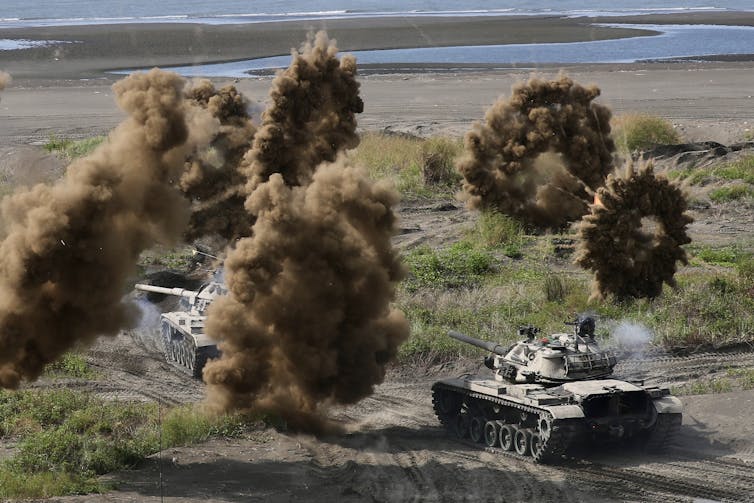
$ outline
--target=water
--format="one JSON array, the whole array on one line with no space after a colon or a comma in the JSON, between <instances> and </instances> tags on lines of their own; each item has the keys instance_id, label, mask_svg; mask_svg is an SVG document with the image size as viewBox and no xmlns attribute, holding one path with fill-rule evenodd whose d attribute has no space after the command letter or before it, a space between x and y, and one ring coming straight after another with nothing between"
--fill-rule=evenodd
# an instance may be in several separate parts
<instances>
[{"instance_id":1,"label":"water","mask_svg":"<svg viewBox=\"0 0 754 503\"><path fill-rule=\"evenodd\" d=\"M118 0L3 0L0 3L0 26L5 27L142 22L200 22L217 24L244 22L260 22L287 19L302 19L414 15L433 16L547 14L559 14L573 16L613 14L618 15L693 11L747 11L754 10L751 0L623 0L617 8L611 0L530 0L523 5L519 0L476 0L462 1L440 0L311 0L306 2L287 0L217 0L212 2L193 0L130 0L126 2Z\"/></svg>"},{"instance_id":2,"label":"water","mask_svg":"<svg viewBox=\"0 0 754 503\"><path fill-rule=\"evenodd\" d=\"M561 63L625 63L653 59L709 56L721 54L748 54L754 52L754 27L711 26L707 25L638 25L625 24L609 26L648 29L658 31L660 35L613 40L567 43L520 44L489 46L468 46L359 51L352 52L360 65L375 64L415 64L438 63L445 67L449 65L481 63L495 65ZM290 56L280 56L238 62L199 66L177 67L171 69L185 76L247 77L259 71L285 67L290 63Z\"/></svg>"}]
</instances>

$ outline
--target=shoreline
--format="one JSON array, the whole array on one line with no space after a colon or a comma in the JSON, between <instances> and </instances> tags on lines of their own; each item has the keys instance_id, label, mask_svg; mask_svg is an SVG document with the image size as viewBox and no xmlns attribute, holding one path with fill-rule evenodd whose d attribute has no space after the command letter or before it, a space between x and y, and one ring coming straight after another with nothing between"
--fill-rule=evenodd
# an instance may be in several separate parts
<instances>
[{"instance_id":1,"label":"shoreline","mask_svg":"<svg viewBox=\"0 0 754 503\"><path fill-rule=\"evenodd\" d=\"M107 72L137 68L185 66L235 62L272 56L287 55L293 47L299 47L309 34L324 28L337 42L341 52L367 50L487 45L532 44L601 41L658 35L658 31L598 25L602 23L677 24L705 24L754 26L754 12L708 12L615 17L491 16L453 18L437 17L399 17L270 22L246 24L203 25L186 23L154 23L22 28L0 28L0 39L47 40L62 41L52 46L0 51L0 69L12 74L17 85L46 86L84 79L116 80L121 77ZM433 67L433 71L451 71L455 68L479 68L488 72L503 68L547 68L553 65L520 63L515 65L487 64L419 63L412 67ZM751 57L713 56L718 61L751 61ZM378 71L385 65L368 65ZM579 63L555 65L565 68ZM397 73L404 72L397 63Z\"/></svg>"},{"instance_id":2,"label":"shoreline","mask_svg":"<svg viewBox=\"0 0 754 503\"><path fill-rule=\"evenodd\" d=\"M150 67L182 66L222 63L289 54L292 47L299 47L309 34L324 28L337 42L341 52L361 50L486 45L527 44L594 41L657 35L656 31L628 28L596 26L600 18L568 18L553 16L483 16L458 18L403 17L274 22L253 24L217 25L203 25L184 23L162 24L158 23L0 29L0 39L47 40L62 41L47 47L35 47L18 50L0 51L0 68L22 81L68 80L110 77L108 71ZM754 27L754 13L750 13L750 22Z\"/></svg>"}]
</instances>

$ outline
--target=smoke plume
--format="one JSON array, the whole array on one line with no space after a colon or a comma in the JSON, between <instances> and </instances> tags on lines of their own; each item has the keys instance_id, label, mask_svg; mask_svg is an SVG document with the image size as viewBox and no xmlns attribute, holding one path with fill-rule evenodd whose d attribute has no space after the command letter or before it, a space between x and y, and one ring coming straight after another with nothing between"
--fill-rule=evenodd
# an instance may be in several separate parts
<instances>
[{"instance_id":1,"label":"smoke plume","mask_svg":"<svg viewBox=\"0 0 754 503\"><path fill-rule=\"evenodd\" d=\"M263 115L263 122L254 139L253 148L247 155L244 169L249 180L247 189L250 194L258 185L267 181L272 174L280 173L286 185L292 186L309 184L316 168L323 162L333 162L340 151L357 147L359 140L356 130L356 114L363 112L363 102L359 95L359 84L356 78L356 59L346 54L339 61L335 42L329 40L325 32L318 32L314 41L306 42L300 52L293 51L291 65L274 79L270 94L271 104Z\"/></svg>"},{"instance_id":2,"label":"smoke plume","mask_svg":"<svg viewBox=\"0 0 754 503\"><path fill-rule=\"evenodd\" d=\"M591 211L578 226L580 240L575 258L577 264L594 272L594 286L593 297L602 298L611 294L618 298L635 297L656 297L661 293L663 283L673 286L677 263L687 264L686 252L681 246L690 242L686 229L692 219L686 212L687 202L680 188L663 177L655 176L651 162L635 170L633 164L628 164L624 177L609 176L605 186L597 191L598 203L591 206Z\"/></svg>"},{"instance_id":3,"label":"smoke plume","mask_svg":"<svg viewBox=\"0 0 754 503\"><path fill-rule=\"evenodd\" d=\"M11 83L12 79L11 75L6 72L2 71L0 71L0 91L4 90L7 86Z\"/></svg>"},{"instance_id":4,"label":"smoke plume","mask_svg":"<svg viewBox=\"0 0 754 503\"><path fill-rule=\"evenodd\" d=\"M578 219L587 212L592 192L603 184L606 177L614 169L613 158L615 146L610 136L610 110L592 101L601 93L596 86L585 88L562 74L555 80L549 81L535 78L513 87L512 94L508 99L500 99L488 110L483 124L477 123L465 138L465 154L456 166L464 178L465 195L470 207L493 209L511 215L536 228L558 228Z\"/></svg>"},{"instance_id":5,"label":"smoke plume","mask_svg":"<svg viewBox=\"0 0 754 503\"><path fill-rule=\"evenodd\" d=\"M209 146L192 153L187 163L187 168L180 180L180 188L192 202L192 212L185 238L189 241L208 234L217 234L228 240L248 235L252 222L251 218L244 208L246 178L240 169L244 154L249 150L255 133L255 129L247 112L248 104L243 96L232 85L216 90L208 80L201 80L186 91L186 99L192 104L208 112L219 124Z\"/></svg>"},{"instance_id":6,"label":"smoke plume","mask_svg":"<svg viewBox=\"0 0 754 503\"><path fill-rule=\"evenodd\" d=\"M338 62L335 45L322 33L294 56L290 67L276 77L271 94L273 104L267 111L247 158L251 179L246 207L255 220L250 238L241 239L225 261L225 275L231 294L212 303L206 324L207 334L221 342L222 358L208 363L204 370L210 404L222 410L264 411L279 414L293 428L315 430L324 427L321 412L330 403L352 403L372 393L373 387L384 379L385 367L409 332L404 315L389 306L404 270L389 240L396 230L392 207L397 201L396 191L381 183L372 183L363 170L349 166L339 152L357 145L355 114L363 109L355 76L355 61L346 55Z\"/></svg>"},{"instance_id":7,"label":"smoke plume","mask_svg":"<svg viewBox=\"0 0 754 503\"><path fill-rule=\"evenodd\" d=\"M145 74L135 74L113 85L118 104L129 116L96 151L70 165L64 178L52 186L37 185L30 189L22 188L1 202L5 233L0 246L0 348L0 387L17 387L21 380L37 378L47 363L56 359L76 342L89 342L100 335L113 335L139 317L134 306L121 301L127 278L132 275L140 252L156 242L173 242L179 238L190 214L185 198L170 184L179 177L189 150L189 128L183 100L183 80L174 74L153 70Z\"/></svg>"}]
</instances>

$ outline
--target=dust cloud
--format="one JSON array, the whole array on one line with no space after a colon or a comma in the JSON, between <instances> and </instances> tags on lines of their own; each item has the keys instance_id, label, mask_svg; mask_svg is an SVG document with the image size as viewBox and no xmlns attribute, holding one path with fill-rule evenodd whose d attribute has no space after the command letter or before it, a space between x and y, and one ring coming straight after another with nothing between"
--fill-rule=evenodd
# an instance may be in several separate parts
<instances>
[{"instance_id":1,"label":"dust cloud","mask_svg":"<svg viewBox=\"0 0 754 503\"><path fill-rule=\"evenodd\" d=\"M209 80L202 80L193 84L185 93L189 103L209 112L210 116L218 121L216 132L209 145L192 153L187 163L187 168L180 179L180 188L192 202L192 212L185 238L189 241L210 234L216 234L227 240L248 235L252 222L244 207L246 178L240 168L244 155L250 148L255 132L255 128L247 111L249 107L246 99L231 85L217 90Z\"/></svg>"},{"instance_id":2,"label":"dust cloud","mask_svg":"<svg viewBox=\"0 0 754 503\"><path fill-rule=\"evenodd\" d=\"M244 170L249 181L247 189L250 194L260 184L268 181L272 174L281 174L286 185L292 186L309 184L316 168L323 162L333 162L340 151L357 147L359 140L356 130L356 114L363 112L364 105L359 93L360 85L356 79L356 59L347 54L338 59L336 44L329 40L325 32L318 32L315 39L304 44L300 51L293 51L291 65L274 79L270 95L271 103L263 115L262 125L255 136L253 148L247 155Z\"/></svg>"},{"instance_id":3,"label":"dust cloud","mask_svg":"<svg viewBox=\"0 0 754 503\"><path fill-rule=\"evenodd\" d=\"M638 297L654 298L660 294L664 283L673 286L677 263L687 264L686 252L681 246L691 241L685 230L693 219L686 213L687 205L686 199L680 188L663 177L654 175L653 164L649 162L636 169L629 162L623 177L609 175L605 186L597 191L598 203L591 206L591 212L578 224L579 242L574 260L577 264L594 273L593 298L603 298L611 294L617 298Z\"/></svg>"},{"instance_id":4,"label":"dust cloud","mask_svg":"<svg viewBox=\"0 0 754 503\"><path fill-rule=\"evenodd\" d=\"M596 86L583 87L561 73L556 80L531 79L514 87L509 99L500 99L487 111L484 123L476 123L465 138L465 153L456 166L464 178L464 195L470 207L493 209L515 217L532 227L542 229L557 229L586 215L594 191L603 184L607 175L613 171L615 146L610 136L610 109L593 101L601 92Z\"/></svg>"},{"instance_id":5,"label":"dust cloud","mask_svg":"<svg viewBox=\"0 0 754 503\"><path fill-rule=\"evenodd\" d=\"M73 162L62 179L53 185L37 185L31 188L20 188L2 201L1 211L4 227L0 251L0 360L0 388L16 388L22 381L37 378L47 363L53 361L77 342L89 343L99 335L112 335L134 323L139 314L133 305L122 301L128 277L132 275L140 252L157 242L172 243L179 239L189 217L189 209L185 198L171 183L180 177L187 155L192 149L183 95L184 80L176 75L156 70L135 74L113 85L118 105L129 115L91 155Z\"/></svg>"},{"instance_id":6,"label":"dust cloud","mask_svg":"<svg viewBox=\"0 0 754 503\"><path fill-rule=\"evenodd\" d=\"M0 91L2 91L11 83L12 79L11 75L6 72L2 71L0 71Z\"/></svg>"},{"instance_id":7,"label":"dust cloud","mask_svg":"<svg viewBox=\"0 0 754 503\"><path fill-rule=\"evenodd\" d=\"M397 192L386 184L371 182L363 170L348 165L342 150L358 145L355 114L362 111L354 59L345 55L338 61L336 46L323 32L294 55L290 67L276 77L271 93L272 105L266 112L251 151L247 155L249 175L247 209L255 220L250 237L240 240L225 260L225 276L231 295L217 299L209 309L206 333L220 342L221 358L205 365L204 379L208 384L208 404L216 409L273 413L283 419L290 428L320 432L328 426L322 415L328 405L353 403L372 393L373 387L384 379L386 364L396 356L398 345L408 337L408 325L402 313L389 306L404 271L390 241L397 224L391 207L397 203Z\"/></svg>"}]
</instances>

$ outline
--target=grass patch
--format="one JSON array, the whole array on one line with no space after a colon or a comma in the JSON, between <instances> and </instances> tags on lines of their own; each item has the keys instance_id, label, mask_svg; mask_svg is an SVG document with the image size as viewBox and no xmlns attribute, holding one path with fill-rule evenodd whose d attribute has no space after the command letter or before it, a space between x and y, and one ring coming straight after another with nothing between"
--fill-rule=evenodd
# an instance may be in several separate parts
<instances>
[{"instance_id":1,"label":"grass patch","mask_svg":"<svg viewBox=\"0 0 754 503\"><path fill-rule=\"evenodd\" d=\"M662 118L646 114L626 114L614 118L612 127L613 137L619 150L625 152L647 150L657 145L670 144L676 144L680 142L680 138L670 122Z\"/></svg>"},{"instance_id":2,"label":"grass patch","mask_svg":"<svg viewBox=\"0 0 754 503\"><path fill-rule=\"evenodd\" d=\"M692 185L703 185L717 181L738 181L750 184L754 184L754 156L746 156L733 162L723 163L710 167L698 167L691 165L683 169L669 171L668 176L672 179L681 179Z\"/></svg>"},{"instance_id":3,"label":"grass patch","mask_svg":"<svg viewBox=\"0 0 754 503\"><path fill-rule=\"evenodd\" d=\"M409 268L409 276L403 283L405 288L409 291L416 291L421 288L444 288L449 289L463 287L479 283L483 276L492 272L494 260L492 254L488 251L476 248L470 242L462 241L442 250L434 250L426 246L417 248L411 251L404 259Z\"/></svg>"},{"instance_id":4,"label":"grass patch","mask_svg":"<svg viewBox=\"0 0 754 503\"><path fill-rule=\"evenodd\" d=\"M101 486L96 477L101 474L138 465L147 456L158 451L162 442L162 448L199 442L215 436L236 437L247 434L252 423L249 419L238 416L205 416L190 405L167 410L162 419L162 431L157 403L141 403L106 402L91 395L65 390L26 390L13 392L0 392L0 437L16 439L18 452L0 465L0 498L36 498L67 494L97 492L107 489Z\"/></svg>"},{"instance_id":5,"label":"grass patch","mask_svg":"<svg viewBox=\"0 0 754 503\"><path fill-rule=\"evenodd\" d=\"M747 184L733 184L726 186L720 187L710 191L709 196L712 201L719 203L735 201L743 199L754 199L754 187Z\"/></svg>"},{"instance_id":6,"label":"grass patch","mask_svg":"<svg viewBox=\"0 0 754 503\"><path fill-rule=\"evenodd\" d=\"M106 140L106 136L97 136L80 140L74 140L62 138L52 135L43 147L46 151L57 154L69 161L88 155L102 143Z\"/></svg>"},{"instance_id":7,"label":"grass patch","mask_svg":"<svg viewBox=\"0 0 754 503\"><path fill-rule=\"evenodd\" d=\"M387 135L375 133L362 134L360 145L349 153L349 157L357 164L365 167L372 179L388 179L392 181L403 197L408 199L444 197L450 196L459 189L461 176L454 169L455 158L463 150L460 140L450 138L436 137L425 140L419 138L396 135Z\"/></svg>"},{"instance_id":8,"label":"grass patch","mask_svg":"<svg viewBox=\"0 0 754 503\"><path fill-rule=\"evenodd\" d=\"M740 249L734 246L729 246L715 247L695 245L691 244L686 248L691 258L692 265L700 265L703 263L726 267L736 267L739 262L745 261L751 257L751 254Z\"/></svg>"},{"instance_id":9,"label":"grass patch","mask_svg":"<svg viewBox=\"0 0 754 503\"><path fill-rule=\"evenodd\" d=\"M90 379L94 378L98 375L88 364L84 355L74 352L70 352L64 354L61 358L54 362L47 365L45 369L45 375L54 378L73 378Z\"/></svg>"},{"instance_id":10,"label":"grass patch","mask_svg":"<svg viewBox=\"0 0 754 503\"><path fill-rule=\"evenodd\" d=\"M506 344L517 340L517 326L531 324L540 328L544 334L571 331L561 323L579 313L590 312L598 316L598 332L607 336L610 321L629 320L646 326L654 335L651 343L656 346L693 348L725 345L754 340L754 288L750 279L754 273L754 261L736 247L714 249L700 248L694 251L710 263L732 265L729 269L684 268L676 275L677 289L666 287L661 295L654 299L639 299L590 301L591 277L582 271L553 272L546 255L534 253L549 237L526 238L534 241L521 261L498 260L495 253L485 249L492 257L491 267L481 275L454 275L441 267L440 252L421 250L422 260L432 263L431 276L423 282L413 278L399 290L398 306L405 312L411 326L410 340L401 347L400 357L405 361L419 361L449 358L462 354L481 356L484 352L450 339L447 335L448 330L456 330L478 338Z\"/></svg>"},{"instance_id":11,"label":"grass patch","mask_svg":"<svg viewBox=\"0 0 754 503\"><path fill-rule=\"evenodd\" d=\"M503 247L511 245L520 247L523 243L525 239L524 230L521 224L516 219L498 212L489 210L485 210L480 212L476 223L472 231L468 234L467 239L480 246L490 248Z\"/></svg>"}]
</instances>

